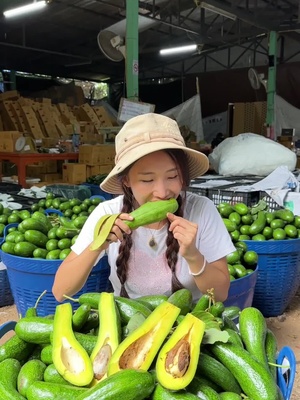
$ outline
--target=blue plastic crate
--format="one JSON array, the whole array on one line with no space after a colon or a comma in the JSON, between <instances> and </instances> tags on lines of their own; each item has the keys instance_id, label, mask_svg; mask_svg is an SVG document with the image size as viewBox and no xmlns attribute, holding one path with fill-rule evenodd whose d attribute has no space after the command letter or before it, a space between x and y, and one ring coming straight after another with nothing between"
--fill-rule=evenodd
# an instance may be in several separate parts
<instances>
[{"instance_id":1,"label":"blue plastic crate","mask_svg":"<svg viewBox=\"0 0 300 400\"><path fill-rule=\"evenodd\" d=\"M100 195L104 197L104 199L108 200L113 198L114 196L115 195L106 192L101 189L99 185L92 184L86 183L81 184L85 186L86 186L90 189L91 193L92 196L96 195Z\"/></svg>"},{"instance_id":2,"label":"blue plastic crate","mask_svg":"<svg viewBox=\"0 0 300 400\"><path fill-rule=\"evenodd\" d=\"M248 250L253 250L257 252L258 256L258 275L254 293L253 306L259 309L265 317L274 317L282 314L286 309L295 295L300 285L300 239L292 239L290 240L255 241L249 240L245 240Z\"/></svg>"},{"instance_id":3,"label":"blue plastic crate","mask_svg":"<svg viewBox=\"0 0 300 400\"><path fill-rule=\"evenodd\" d=\"M231 281L227 299L223 302L226 307L231 306L238 306L241 310L247 307L252 306L255 288L257 280L258 272L258 266L252 273L241 278Z\"/></svg>"},{"instance_id":4,"label":"blue plastic crate","mask_svg":"<svg viewBox=\"0 0 300 400\"><path fill-rule=\"evenodd\" d=\"M37 299L43 291L47 291L40 301L38 307L38 316L44 316L53 314L58 303L55 299L52 293L52 288L54 280L55 274L62 260L48 260L20 257L8 254L1 251L1 257L3 262L7 268L8 277L13 297L19 314L24 316L28 308L33 307ZM77 293L76 297L87 292L97 292L106 291L109 286L109 282L108 278L110 273L110 269L106 255L99 262L92 270L83 288ZM74 308L78 308L78 304L73 303Z\"/></svg>"}]
</instances>

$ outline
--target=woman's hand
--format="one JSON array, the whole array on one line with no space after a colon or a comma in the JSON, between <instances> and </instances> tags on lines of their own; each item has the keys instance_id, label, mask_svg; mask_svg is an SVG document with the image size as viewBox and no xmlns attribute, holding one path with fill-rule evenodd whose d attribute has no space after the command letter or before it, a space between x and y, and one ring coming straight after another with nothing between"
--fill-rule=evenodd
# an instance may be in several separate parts
<instances>
[{"instance_id":1,"label":"woman's hand","mask_svg":"<svg viewBox=\"0 0 300 400\"><path fill-rule=\"evenodd\" d=\"M115 221L113 226L111 228L110 232L107 237L105 244L103 246L102 250L104 250L108 248L109 244L113 242L122 241L123 239L123 235L124 233L129 234L131 233L131 229L129 228L127 224L124 223L124 221L132 221L133 217L130 215L126 213L121 213Z\"/></svg>"},{"instance_id":2,"label":"woman's hand","mask_svg":"<svg viewBox=\"0 0 300 400\"><path fill-rule=\"evenodd\" d=\"M196 238L198 229L198 225L183 218L170 213L166 214L170 222L169 230L173 233L174 238L178 241L179 245L179 254L183 257L188 261L193 259L198 256L199 252L196 246Z\"/></svg>"}]
</instances>

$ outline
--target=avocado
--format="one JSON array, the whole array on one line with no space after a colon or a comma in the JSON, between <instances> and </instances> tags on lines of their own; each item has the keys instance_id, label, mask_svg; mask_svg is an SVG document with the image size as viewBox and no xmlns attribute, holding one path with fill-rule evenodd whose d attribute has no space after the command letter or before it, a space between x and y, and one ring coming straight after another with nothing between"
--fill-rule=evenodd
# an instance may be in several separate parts
<instances>
[{"instance_id":1,"label":"avocado","mask_svg":"<svg viewBox=\"0 0 300 400\"><path fill-rule=\"evenodd\" d=\"M156 363L156 372L158 382L164 387L171 390L177 390L184 389L192 380L196 372L200 352L200 348L206 324L196 317L189 313L188 312L170 337L165 343L159 352Z\"/></svg>"},{"instance_id":2,"label":"avocado","mask_svg":"<svg viewBox=\"0 0 300 400\"><path fill-rule=\"evenodd\" d=\"M112 356L108 368L108 376L109 376L123 369L141 369L147 371L151 365L163 342L169 333L176 319L180 312L180 309L167 301L164 301L148 316L142 324L122 341Z\"/></svg>"},{"instance_id":3,"label":"avocado","mask_svg":"<svg viewBox=\"0 0 300 400\"><path fill-rule=\"evenodd\" d=\"M91 383L93 376L93 370L91 361L87 352L86 351L77 340L72 329L72 307L70 303L63 303L56 306L53 329L53 343L52 341L53 348L52 352L53 362L58 372L62 375L64 379L76 386L85 386Z\"/></svg>"},{"instance_id":4,"label":"avocado","mask_svg":"<svg viewBox=\"0 0 300 400\"><path fill-rule=\"evenodd\" d=\"M93 366L94 378L92 385L96 384L107 376L107 368L112 355L118 346L121 338L121 322L118 309L115 302L113 293L103 292L100 295L98 306L99 318L100 323L97 341L90 357Z\"/></svg>"}]
</instances>

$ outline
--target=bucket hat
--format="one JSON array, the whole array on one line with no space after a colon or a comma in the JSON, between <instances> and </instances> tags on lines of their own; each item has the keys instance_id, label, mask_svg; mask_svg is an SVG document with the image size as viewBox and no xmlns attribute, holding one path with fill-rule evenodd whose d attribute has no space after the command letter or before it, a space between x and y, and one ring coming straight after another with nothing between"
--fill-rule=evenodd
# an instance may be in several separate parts
<instances>
[{"instance_id":1,"label":"bucket hat","mask_svg":"<svg viewBox=\"0 0 300 400\"><path fill-rule=\"evenodd\" d=\"M166 149L179 149L184 151L187 156L190 176L191 179L204 174L209 169L209 162L207 156L196 150L186 147L178 125L176 121L164 115L153 113L146 113L132 118L126 122L116 136L115 141L116 154L115 159L115 166L112 170L100 185L101 189L109 193L116 194L122 194L123 192L119 176L125 169L144 156L154 152Z\"/></svg>"}]
</instances>

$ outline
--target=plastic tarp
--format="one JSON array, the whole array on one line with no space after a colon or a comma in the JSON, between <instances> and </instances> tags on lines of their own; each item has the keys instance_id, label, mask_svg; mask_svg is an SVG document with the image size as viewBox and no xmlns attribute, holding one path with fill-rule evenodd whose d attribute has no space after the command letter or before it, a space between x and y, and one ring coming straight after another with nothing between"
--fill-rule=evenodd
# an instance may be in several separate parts
<instances>
[{"instance_id":1,"label":"plastic tarp","mask_svg":"<svg viewBox=\"0 0 300 400\"><path fill-rule=\"evenodd\" d=\"M288 128L295 128L295 136L300 140L300 109L293 106L286 101L281 97L277 95L275 103L276 111L275 123L276 127L276 130L278 137L281 133L281 129Z\"/></svg>"},{"instance_id":2,"label":"plastic tarp","mask_svg":"<svg viewBox=\"0 0 300 400\"><path fill-rule=\"evenodd\" d=\"M202 119L201 103L199 93L181 104L170 109L162 113L162 114L175 119L180 126L187 126L190 130L196 134L196 140L200 141L204 139Z\"/></svg>"}]
</instances>

